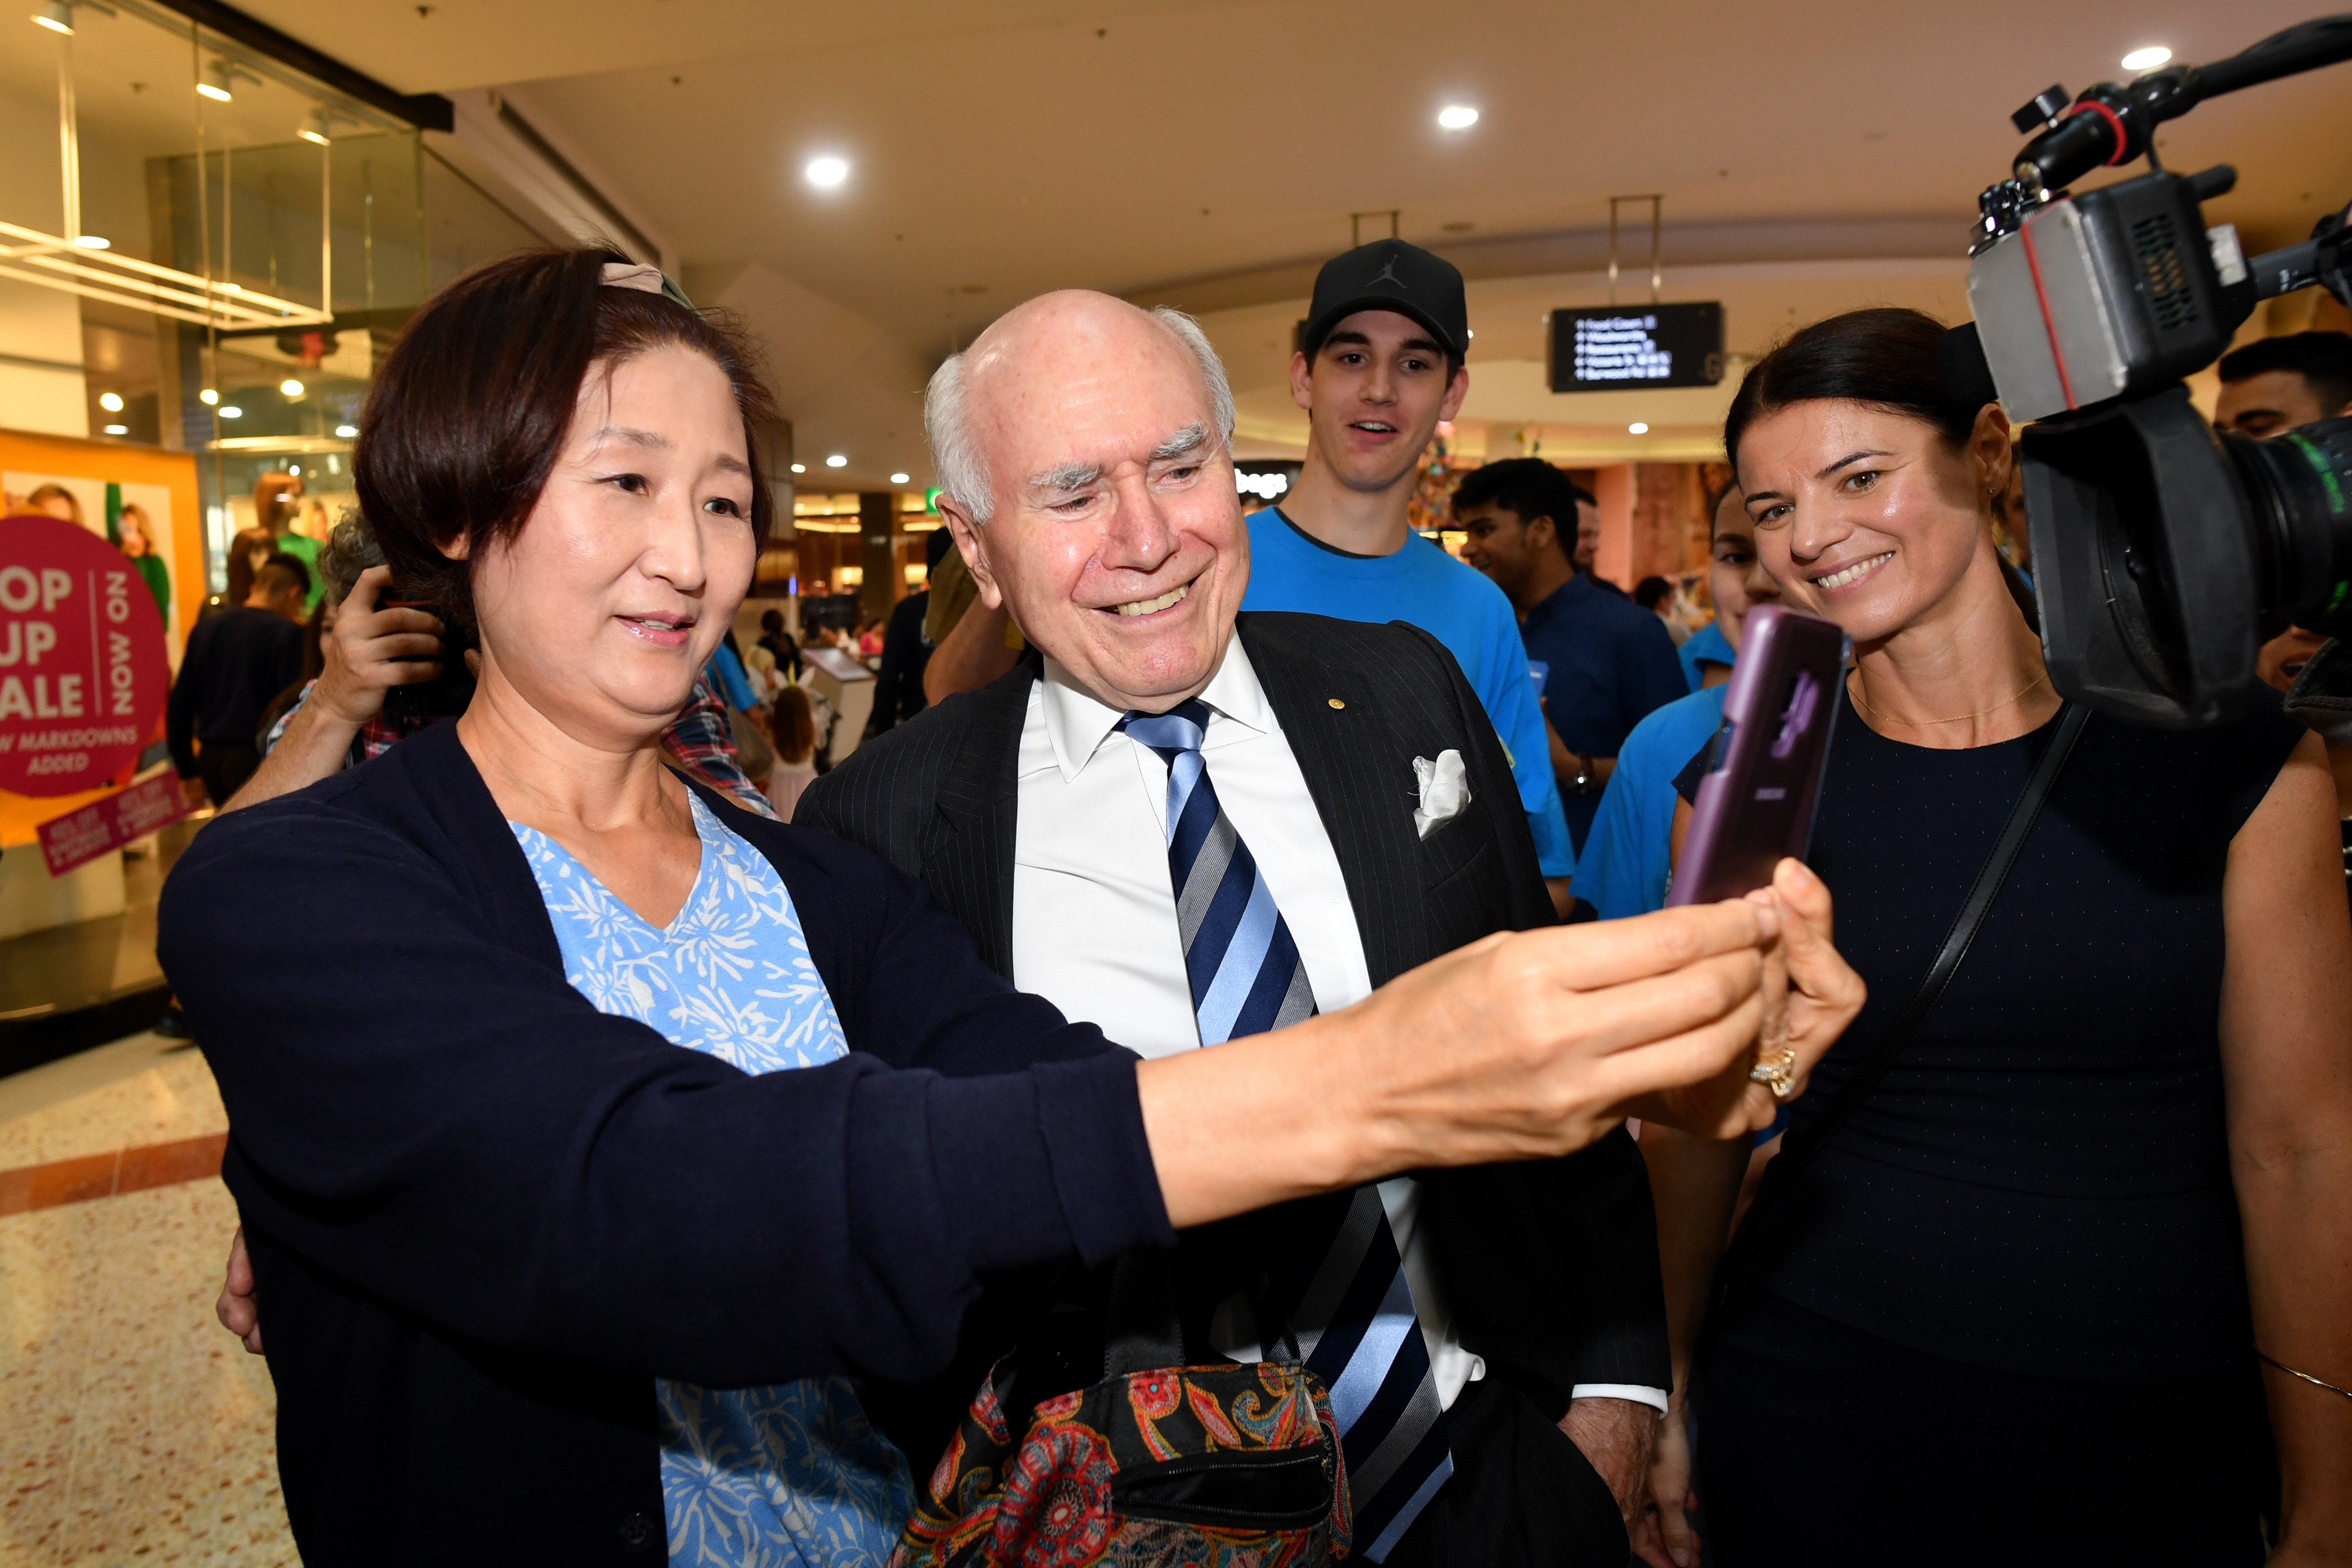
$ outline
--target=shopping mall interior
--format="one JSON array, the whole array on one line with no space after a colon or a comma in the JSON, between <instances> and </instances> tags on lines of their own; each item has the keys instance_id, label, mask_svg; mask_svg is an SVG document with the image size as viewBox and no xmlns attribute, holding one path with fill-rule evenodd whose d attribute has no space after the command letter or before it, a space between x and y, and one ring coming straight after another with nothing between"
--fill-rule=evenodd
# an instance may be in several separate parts
<instances>
[{"instance_id":1,"label":"shopping mall interior","mask_svg":"<svg viewBox=\"0 0 2352 1568\"><path fill-rule=\"evenodd\" d=\"M922 417L926 380L1013 306L1050 289L1087 288L1194 316L1231 375L1237 483L1252 506L1280 499L1308 453L1290 366L1319 266L1354 246L1394 235L1451 262L1467 285L1469 392L1426 451L1412 526L1458 552L1446 495L1464 474L1505 458L1541 457L1591 492L1602 530L1591 570L1622 588L1662 577L1685 632L1706 622L1713 500L1727 486L1722 421L1743 372L1798 326L1868 305L1967 321L1977 193L2007 175L2021 139L2011 111L2037 93L2227 55L2306 16L2283 0L2227 6L1990 0L1963 13L1837 0L1597 6L1507 1L1442 12L1381 0L999 0L986 7L894 0L834 7L742 0L22 0L0 32L0 475L7 516L47 513L141 563L174 670L194 626L232 589L234 541L261 527L319 548L355 499L352 461L372 380L426 298L474 267L527 247L602 241L742 324L763 353L779 414L761 451L782 513L735 626L748 648L772 610L803 643L835 767L856 749L875 698L883 623L929 580L942 515ZM213 1317L236 1207L218 1176L232 1124L155 956L159 889L213 813L180 799L158 695L150 726L85 777L0 779L0 1565L291 1563L269 1374ZM2340 68L2215 99L2154 137L2165 168L2237 170L2204 211L2249 256L2295 244L2352 198L2352 95ZM1687 325L1675 373L1653 385L1573 382L1562 327L1610 318ZM2255 308L2235 340L2352 329L2344 306L2311 287ZM2208 418L2220 386L2210 364L2187 379Z\"/></svg>"}]
</instances>

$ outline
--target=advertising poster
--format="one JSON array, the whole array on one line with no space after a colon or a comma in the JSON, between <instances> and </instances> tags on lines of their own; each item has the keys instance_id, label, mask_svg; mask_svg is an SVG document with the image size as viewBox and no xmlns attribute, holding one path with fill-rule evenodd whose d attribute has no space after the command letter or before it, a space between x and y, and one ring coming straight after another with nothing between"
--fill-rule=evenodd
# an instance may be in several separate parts
<instances>
[{"instance_id":1,"label":"advertising poster","mask_svg":"<svg viewBox=\"0 0 2352 1568\"><path fill-rule=\"evenodd\" d=\"M161 738L161 713L170 676L207 591L194 455L68 437L0 431L0 848L35 845L43 825L96 805L129 782L141 750ZM70 595L62 595L58 572L71 581ZM126 722L137 738L121 740ZM128 821L110 809L109 822Z\"/></svg>"}]
</instances>

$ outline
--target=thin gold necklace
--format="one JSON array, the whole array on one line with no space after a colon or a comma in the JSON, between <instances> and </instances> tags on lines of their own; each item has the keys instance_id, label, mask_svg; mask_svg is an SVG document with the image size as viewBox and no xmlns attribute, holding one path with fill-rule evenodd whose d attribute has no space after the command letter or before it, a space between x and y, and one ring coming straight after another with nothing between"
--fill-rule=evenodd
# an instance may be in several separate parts
<instances>
[{"instance_id":1,"label":"thin gold necklace","mask_svg":"<svg viewBox=\"0 0 2352 1568\"><path fill-rule=\"evenodd\" d=\"M1858 666L1854 672L1854 698L1865 712L1900 725L1920 727L1964 722L1990 716L2014 705L2048 679L2047 668L2001 704L1976 713L1947 718L1916 719L1884 714L1870 704L1865 695L1867 680Z\"/></svg>"}]
</instances>

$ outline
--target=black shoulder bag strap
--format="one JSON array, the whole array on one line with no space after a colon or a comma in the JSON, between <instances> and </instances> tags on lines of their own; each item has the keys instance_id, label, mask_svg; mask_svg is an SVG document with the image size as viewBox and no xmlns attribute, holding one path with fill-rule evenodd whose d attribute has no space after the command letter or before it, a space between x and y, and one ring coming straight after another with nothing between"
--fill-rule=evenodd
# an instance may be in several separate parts
<instances>
[{"instance_id":1,"label":"black shoulder bag strap","mask_svg":"<svg viewBox=\"0 0 2352 1568\"><path fill-rule=\"evenodd\" d=\"M1717 1306L1733 1285L1741 1266L1752 1266L1762 1244L1757 1240L1759 1217L1779 1211L1773 1197L1786 1192L1809 1161L1850 1119L1874 1091L1925 1021L1970 947L2087 721L2089 710L2077 703L2067 703L2051 741L2015 802L1992 851L1977 875L1940 948L1909 1002L1819 1118L1786 1137L1717 1271Z\"/></svg>"}]
</instances>

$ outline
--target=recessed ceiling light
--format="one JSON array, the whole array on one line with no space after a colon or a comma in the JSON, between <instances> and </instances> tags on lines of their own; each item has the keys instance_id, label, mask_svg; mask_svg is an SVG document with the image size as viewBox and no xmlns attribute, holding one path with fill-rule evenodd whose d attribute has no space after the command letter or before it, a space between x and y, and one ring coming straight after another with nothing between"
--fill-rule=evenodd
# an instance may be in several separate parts
<instances>
[{"instance_id":1,"label":"recessed ceiling light","mask_svg":"<svg viewBox=\"0 0 2352 1568\"><path fill-rule=\"evenodd\" d=\"M2135 71L2153 70L2168 63L2172 57L2172 50L2160 45L2139 48L2126 55L2120 62L2123 68Z\"/></svg>"},{"instance_id":2,"label":"recessed ceiling light","mask_svg":"<svg viewBox=\"0 0 2352 1568\"><path fill-rule=\"evenodd\" d=\"M219 416L226 419L236 419L241 417L243 411L238 407L231 405L222 405L218 410Z\"/></svg>"},{"instance_id":3,"label":"recessed ceiling light","mask_svg":"<svg viewBox=\"0 0 2352 1568\"><path fill-rule=\"evenodd\" d=\"M124 408L124 402L120 393L110 391L101 394L99 401L101 407L109 413L119 413Z\"/></svg>"},{"instance_id":4,"label":"recessed ceiling light","mask_svg":"<svg viewBox=\"0 0 2352 1568\"><path fill-rule=\"evenodd\" d=\"M848 460L845 455L835 454L827 456L824 461L827 467L836 469L845 467Z\"/></svg>"},{"instance_id":5,"label":"recessed ceiling light","mask_svg":"<svg viewBox=\"0 0 2352 1568\"><path fill-rule=\"evenodd\" d=\"M1452 131L1465 130L1475 124L1481 117L1478 109L1465 105L1449 105L1440 110L1436 120L1441 128Z\"/></svg>"},{"instance_id":6,"label":"recessed ceiling light","mask_svg":"<svg viewBox=\"0 0 2352 1568\"><path fill-rule=\"evenodd\" d=\"M807 466L802 463L796 462L790 465L790 471L794 474L804 474Z\"/></svg>"},{"instance_id":7,"label":"recessed ceiling light","mask_svg":"<svg viewBox=\"0 0 2352 1568\"><path fill-rule=\"evenodd\" d=\"M219 395L216 390L208 387L201 390L198 395L200 402L206 405L216 405L219 401Z\"/></svg>"},{"instance_id":8,"label":"recessed ceiling light","mask_svg":"<svg viewBox=\"0 0 2352 1568\"><path fill-rule=\"evenodd\" d=\"M890 483L903 485L910 482L910 476L903 472L896 472L889 476Z\"/></svg>"},{"instance_id":9,"label":"recessed ceiling light","mask_svg":"<svg viewBox=\"0 0 2352 1568\"><path fill-rule=\"evenodd\" d=\"M301 475L301 468L298 463L289 465L288 471L289 475L298 477Z\"/></svg>"},{"instance_id":10,"label":"recessed ceiling light","mask_svg":"<svg viewBox=\"0 0 2352 1568\"><path fill-rule=\"evenodd\" d=\"M279 388L282 394L290 399L299 398L304 394L305 389L304 384L298 379L289 378L281 382Z\"/></svg>"},{"instance_id":11,"label":"recessed ceiling light","mask_svg":"<svg viewBox=\"0 0 2352 1568\"><path fill-rule=\"evenodd\" d=\"M76 235L73 243L79 247L92 250L103 251L110 248L110 240L101 236L89 235Z\"/></svg>"},{"instance_id":12,"label":"recessed ceiling light","mask_svg":"<svg viewBox=\"0 0 2352 1568\"><path fill-rule=\"evenodd\" d=\"M334 434L339 438L345 439L354 439L358 434L357 427L350 424L340 424L335 429Z\"/></svg>"},{"instance_id":13,"label":"recessed ceiling light","mask_svg":"<svg viewBox=\"0 0 2352 1568\"><path fill-rule=\"evenodd\" d=\"M30 19L37 25L66 37L72 37L75 31L72 22L72 13L69 0L48 0L39 11L32 15Z\"/></svg>"},{"instance_id":14,"label":"recessed ceiling light","mask_svg":"<svg viewBox=\"0 0 2352 1568\"><path fill-rule=\"evenodd\" d=\"M110 423L103 427L103 433L110 435L124 435L128 434L128 425L121 423Z\"/></svg>"},{"instance_id":15,"label":"recessed ceiling light","mask_svg":"<svg viewBox=\"0 0 2352 1568\"><path fill-rule=\"evenodd\" d=\"M1647 434L1649 429L1648 423L1642 422L1633 422L1628 425L1628 433L1634 435Z\"/></svg>"},{"instance_id":16,"label":"recessed ceiling light","mask_svg":"<svg viewBox=\"0 0 2352 1568\"><path fill-rule=\"evenodd\" d=\"M845 159L834 155L824 155L813 159L805 165L803 172L808 183L820 189L829 190L838 188L845 183L850 172L849 164Z\"/></svg>"}]
</instances>

